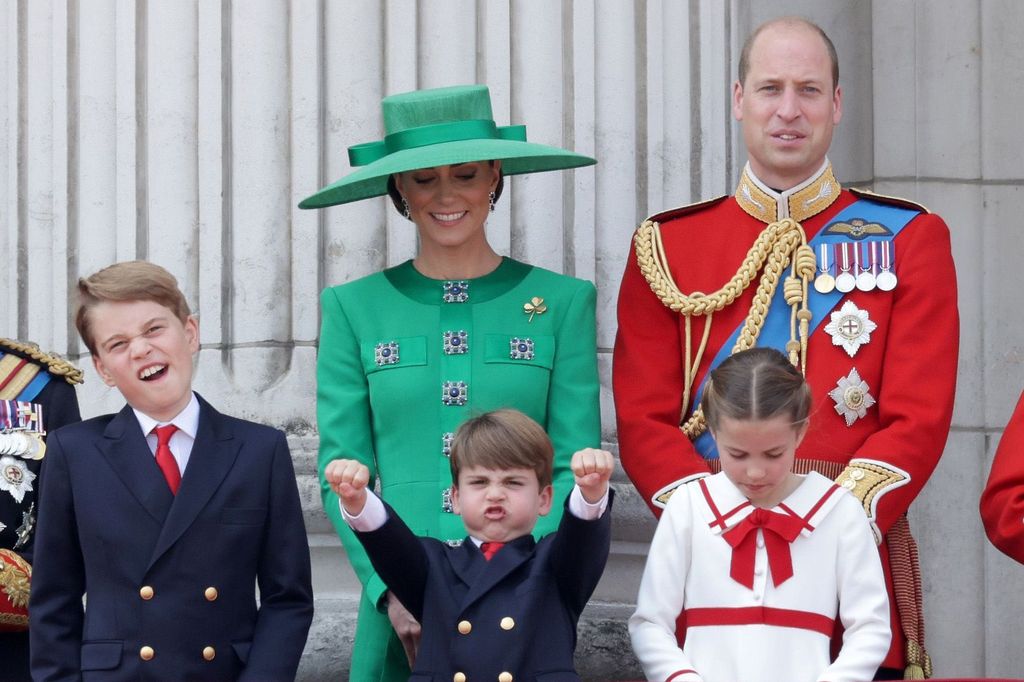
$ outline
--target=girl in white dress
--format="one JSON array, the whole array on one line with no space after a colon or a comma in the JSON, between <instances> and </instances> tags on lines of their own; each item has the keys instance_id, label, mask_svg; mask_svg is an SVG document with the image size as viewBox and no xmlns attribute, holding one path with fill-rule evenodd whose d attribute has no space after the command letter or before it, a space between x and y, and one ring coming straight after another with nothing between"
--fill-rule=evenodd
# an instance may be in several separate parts
<instances>
[{"instance_id":1,"label":"girl in white dress","mask_svg":"<svg viewBox=\"0 0 1024 682\"><path fill-rule=\"evenodd\" d=\"M792 472L795 451L807 431L811 396L803 377L784 355L774 349L757 348L732 355L713 371L703 394L703 409L720 455L721 473L691 481L674 492L655 532L629 629L633 646L649 681L670 682L865 682L872 679L890 645L889 609L881 563L865 513L857 499L819 474L798 475ZM844 630L841 650L833 662L830 657L830 642L837 618ZM676 642L676 618L683 612L687 628L682 649Z\"/></svg>"}]
</instances>

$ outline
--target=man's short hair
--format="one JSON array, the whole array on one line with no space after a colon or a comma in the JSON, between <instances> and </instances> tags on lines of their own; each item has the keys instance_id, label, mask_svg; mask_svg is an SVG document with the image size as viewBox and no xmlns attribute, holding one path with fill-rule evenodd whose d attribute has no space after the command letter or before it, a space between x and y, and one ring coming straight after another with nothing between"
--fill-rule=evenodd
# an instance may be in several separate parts
<instances>
[{"instance_id":1,"label":"man's short hair","mask_svg":"<svg viewBox=\"0 0 1024 682\"><path fill-rule=\"evenodd\" d=\"M462 468L479 467L494 470L531 469L535 472L540 488L551 484L553 473L553 448L550 438L538 423L523 413L513 409L500 409L471 418L462 424L456 432L451 446L450 465L453 483L457 486L459 473Z\"/></svg>"},{"instance_id":2,"label":"man's short hair","mask_svg":"<svg viewBox=\"0 0 1024 682\"><path fill-rule=\"evenodd\" d=\"M92 355L97 353L95 342L91 332L90 312L101 303L113 302L151 301L166 307L184 324L190 314L190 309L173 275L161 266L145 261L137 260L116 263L78 281L78 300L75 318L75 326Z\"/></svg>"},{"instance_id":3,"label":"man's short hair","mask_svg":"<svg viewBox=\"0 0 1024 682\"><path fill-rule=\"evenodd\" d=\"M805 18L796 16L788 16L767 21L758 26L748 37L744 43L740 56L738 74L739 82L741 86L745 85L745 80L749 72L750 64L750 54L756 38L766 29L777 25L796 26L804 26L817 33L823 40L832 66L833 90L838 87L839 75L839 65L838 54L832 41L821 27L815 23Z\"/></svg>"}]
</instances>

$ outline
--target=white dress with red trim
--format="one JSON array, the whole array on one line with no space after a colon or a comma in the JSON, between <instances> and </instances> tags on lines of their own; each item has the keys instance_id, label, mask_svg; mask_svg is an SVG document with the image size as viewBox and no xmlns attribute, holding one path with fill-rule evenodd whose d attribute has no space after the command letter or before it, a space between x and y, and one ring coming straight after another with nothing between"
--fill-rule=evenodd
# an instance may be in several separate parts
<instances>
[{"instance_id":1,"label":"white dress with red trim","mask_svg":"<svg viewBox=\"0 0 1024 682\"><path fill-rule=\"evenodd\" d=\"M815 682L861 682L872 679L890 646L889 606L881 564L872 533L858 500L823 476L811 472L783 502L770 510L755 508L723 473L693 481L678 489L670 499L653 538L634 613L628 624L633 645L648 680L679 682ZM830 660L830 640L837 616L845 629L842 649L834 662ZM687 637L681 650L675 638L676 616L685 610Z\"/></svg>"}]
</instances>

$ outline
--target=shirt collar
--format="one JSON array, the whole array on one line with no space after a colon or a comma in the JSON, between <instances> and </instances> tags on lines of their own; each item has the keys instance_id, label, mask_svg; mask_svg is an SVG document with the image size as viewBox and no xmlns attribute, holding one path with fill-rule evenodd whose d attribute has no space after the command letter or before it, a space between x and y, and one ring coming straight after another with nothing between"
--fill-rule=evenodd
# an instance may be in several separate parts
<instances>
[{"instance_id":1,"label":"shirt collar","mask_svg":"<svg viewBox=\"0 0 1024 682\"><path fill-rule=\"evenodd\" d=\"M800 485L770 511L798 516L804 520L806 524L802 534L808 536L827 514L831 511L846 492L828 479L815 472L803 476ZM713 534L717 535L739 524L756 509L743 494L727 477L723 472L700 479L703 489L707 490L706 496L700 493L704 503L700 505L705 521Z\"/></svg>"},{"instance_id":2,"label":"shirt collar","mask_svg":"<svg viewBox=\"0 0 1024 682\"><path fill-rule=\"evenodd\" d=\"M818 171L805 181L785 191L778 192L769 187L756 177L748 162L745 166L735 193L736 200L742 209L751 216L768 224L788 218L802 222L826 209L840 196L841 186L834 176L829 161L826 157Z\"/></svg>"},{"instance_id":3,"label":"shirt collar","mask_svg":"<svg viewBox=\"0 0 1024 682\"><path fill-rule=\"evenodd\" d=\"M168 422L161 422L156 420L133 407L133 411L144 435L149 435L155 427L170 424L177 426L179 431L184 433L194 440L198 431L200 408L196 394L192 392L191 399L184 409Z\"/></svg>"}]
</instances>

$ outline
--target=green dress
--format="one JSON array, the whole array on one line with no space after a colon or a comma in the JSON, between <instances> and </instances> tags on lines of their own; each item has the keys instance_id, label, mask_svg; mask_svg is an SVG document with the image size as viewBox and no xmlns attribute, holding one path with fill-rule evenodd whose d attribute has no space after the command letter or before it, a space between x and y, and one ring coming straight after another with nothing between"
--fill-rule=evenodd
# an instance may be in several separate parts
<instances>
[{"instance_id":1,"label":"green dress","mask_svg":"<svg viewBox=\"0 0 1024 682\"><path fill-rule=\"evenodd\" d=\"M546 429L555 447L553 512L539 520L534 533L538 537L556 529L564 500L574 482L568 463L574 450L600 446L600 415L595 330L595 288L591 283L505 258L496 270L480 278L454 282L429 279L418 273L410 262L322 292L322 323L318 361L319 468L323 503L363 587L351 673L351 680L408 680L409 671L401 644L392 630L382 598L386 588L342 518L336 496L322 478L326 463L338 458L355 458L370 467L372 485L379 477L382 496L417 534L445 540L461 540L466 533L460 517L451 511L449 489L452 484L447 453L451 435L466 418L500 407L513 407L529 415Z\"/></svg>"}]
</instances>

